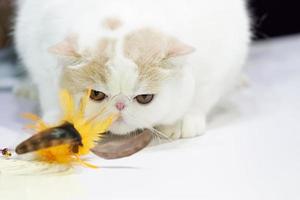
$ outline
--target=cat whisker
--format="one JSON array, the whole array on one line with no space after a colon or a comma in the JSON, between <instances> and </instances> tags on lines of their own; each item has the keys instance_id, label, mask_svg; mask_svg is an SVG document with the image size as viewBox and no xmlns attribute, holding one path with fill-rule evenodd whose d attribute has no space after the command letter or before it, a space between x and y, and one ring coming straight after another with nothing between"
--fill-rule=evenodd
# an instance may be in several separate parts
<instances>
[{"instance_id":1,"label":"cat whisker","mask_svg":"<svg viewBox=\"0 0 300 200\"><path fill-rule=\"evenodd\" d=\"M147 127L147 129L151 130L154 136L154 139L159 139L157 140L163 139L168 141L172 141L172 139L160 131L159 131L153 127ZM140 121L129 114L126 114L126 117L130 118L131 121L133 121L139 126L143 127L142 123Z\"/></svg>"},{"instance_id":2,"label":"cat whisker","mask_svg":"<svg viewBox=\"0 0 300 200\"><path fill-rule=\"evenodd\" d=\"M157 133L161 136L164 138L162 139L166 139L168 141L172 141L174 140L162 132L153 127L152 126L151 130Z\"/></svg>"}]
</instances>

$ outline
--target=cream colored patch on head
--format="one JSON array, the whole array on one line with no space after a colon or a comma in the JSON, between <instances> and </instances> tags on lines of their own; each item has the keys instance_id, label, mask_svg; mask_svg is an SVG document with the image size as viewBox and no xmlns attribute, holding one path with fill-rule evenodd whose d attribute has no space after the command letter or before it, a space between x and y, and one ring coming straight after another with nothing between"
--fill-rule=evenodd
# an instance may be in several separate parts
<instances>
[{"instance_id":1,"label":"cream colored patch on head","mask_svg":"<svg viewBox=\"0 0 300 200\"><path fill-rule=\"evenodd\" d=\"M116 30L122 26L122 24L121 20L117 18L111 17L112 18L107 18L103 21L102 25L104 25L102 26L108 29L114 31L112 30Z\"/></svg>"},{"instance_id":2,"label":"cream colored patch on head","mask_svg":"<svg viewBox=\"0 0 300 200\"><path fill-rule=\"evenodd\" d=\"M127 35L124 40L124 55L128 58L135 62L138 67L139 75L139 79L142 81L147 81L151 86L155 87L159 82L165 78L161 72L165 65L167 60L168 54L169 41L167 37L161 33L154 30L145 28L146 29L141 29L133 32Z\"/></svg>"},{"instance_id":3,"label":"cream colored patch on head","mask_svg":"<svg viewBox=\"0 0 300 200\"><path fill-rule=\"evenodd\" d=\"M139 73L139 79L142 81L147 81L150 86L154 87L160 84L161 81L165 79L173 73L165 73L176 69L175 64L171 58L174 58L187 55L194 52L194 48L188 45L173 37L160 32L150 28L144 28L132 32L127 35L124 40L124 55L135 62L138 67Z\"/></svg>"},{"instance_id":4,"label":"cream colored patch on head","mask_svg":"<svg viewBox=\"0 0 300 200\"><path fill-rule=\"evenodd\" d=\"M110 54L112 54L115 48L116 41L112 39L104 38L99 43L96 49L91 49L87 50L81 55L82 59L85 59L85 55L87 55L88 59L83 67L78 68L64 67L61 80L61 87L65 88L74 93L76 92L83 91L90 86L100 82L105 83L107 82L107 78L109 74L106 64L109 60Z\"/></svg>"}]
</instances>

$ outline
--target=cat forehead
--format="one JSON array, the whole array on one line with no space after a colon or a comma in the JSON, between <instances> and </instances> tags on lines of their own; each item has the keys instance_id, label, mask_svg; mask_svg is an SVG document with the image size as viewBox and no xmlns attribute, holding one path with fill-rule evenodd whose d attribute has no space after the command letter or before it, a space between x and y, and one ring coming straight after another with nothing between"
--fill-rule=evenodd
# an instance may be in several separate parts
<instances>
[{"instance_id":1,"label":"cat forehead","mask_svg":"<svg viewBox=\"0 0 300 200\"><path fill-rule=\"evenodd\" d=\"M139 78L138 71L138 67L134 62L129 59L119 55L120 56L116 56L110 60L106 63L106 67L107 67L109 72L108 79L105 84L112 94L117 94L121 93L129 95L138 89L138 84Z\"/></svg>"}]
</instances>

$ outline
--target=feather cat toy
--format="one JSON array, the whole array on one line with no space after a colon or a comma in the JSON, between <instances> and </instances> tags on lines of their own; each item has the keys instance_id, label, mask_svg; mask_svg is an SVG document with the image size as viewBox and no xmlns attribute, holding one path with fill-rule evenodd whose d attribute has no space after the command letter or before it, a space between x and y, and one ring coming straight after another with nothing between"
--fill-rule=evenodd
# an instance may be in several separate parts
<instances>
[{"instance_id":1,"label":"feather cat toy","mask_svg":"<svg viewBox=\"0 0 300 200\"><path fill-rule=\"evenodd\" d=\"M60 121L56 126L48 126L45 122L35 115L31 114L25 114L25 117L30 119L37 123L28 127L38 132L17 146L16 151L17 154L23 154L31 152L36 152L38 159L46 162L64 164L79 163L88 167L96 168L96 166L90 164L83 161L80 157L89 153L91 148L92 149L101 138L101 137L107 130L112 123L117 117L117 115L112 114L102 121L96 120L103 112L104 110L96 115L88 119L85 120L84 113L90 94L90 89L87 93L81 100L78 109L75 109L74 101L71 95L66 90L62 90L60 95L61 101L61 106L64 112L64 115Z\"/></svg>"}]
</instances>

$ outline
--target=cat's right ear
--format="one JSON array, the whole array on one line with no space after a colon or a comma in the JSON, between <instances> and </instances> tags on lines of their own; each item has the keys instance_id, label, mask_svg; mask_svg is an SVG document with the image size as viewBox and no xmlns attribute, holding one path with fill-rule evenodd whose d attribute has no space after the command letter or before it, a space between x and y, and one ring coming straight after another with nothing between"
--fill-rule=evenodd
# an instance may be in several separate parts
<instances>
[{"instance_id":1,"label":"cat's right ear","mask_svg":"<svg viewBox=\"0 0 300 200\"><path fill-rule=\"evenodd\" d=\"M62 41L56 44L48 49L49 52L60 57L62 57L79 58L80 56L76 49L77 45L77 36L75 35L71 35L67 37Z\"/></svg>"},{"instance_id":2,"label":"cat's right ear","mask_svg":"<svg viewBox=\"0 0 300 200\"><path fill-rule=\"evenodd\" d=\"M48 51L52 54L56 55L59 59L62 65L66 67L74 69L78 69L86 65L87 63L87 61L78 53L77 42L78 40L76 35L70 35L61 42L60 42L53 46L48 49Z\"/></svg>"}]
</instances>

